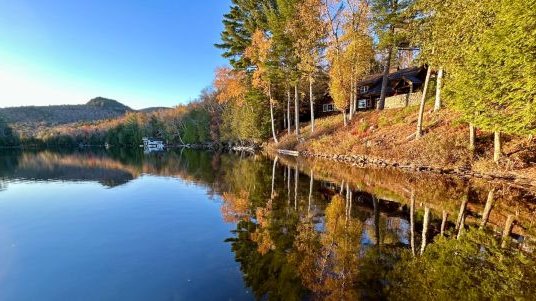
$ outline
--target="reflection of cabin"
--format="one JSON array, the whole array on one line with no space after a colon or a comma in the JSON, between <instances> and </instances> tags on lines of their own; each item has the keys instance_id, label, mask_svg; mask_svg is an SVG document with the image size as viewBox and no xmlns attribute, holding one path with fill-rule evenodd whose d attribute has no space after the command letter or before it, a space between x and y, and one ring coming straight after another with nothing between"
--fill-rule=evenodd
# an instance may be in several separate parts
<instances>
[{"instance_id":1,"label":"reflection of cabin","mask_svg":"<svg viewBox=\"0 0 536 301\"><path fill-rule=\"evenodd\" d=\"M143 145L143 146L145 150L154 151L164 150L165 146L164 142L162 139L154 138L150 138L144 137L143 139L142 137Z\"/></svg>"},{"instance_id":2,"label":"reflection of cabin","mask_svg":"<svg viewBox=\"0 0 536 301\"><path fill-rule=\"evenodd\" d=\"M398 70L389 74L386 92L385 108L397 108L417 104L420 100L422 93L422 88L426 75L427 67L412 67ZM358 83L358 109L363 110L376 108L377 102L380 97L383 78L383 74L376 74L367 77Z\"/></svg>"}]
</instances>

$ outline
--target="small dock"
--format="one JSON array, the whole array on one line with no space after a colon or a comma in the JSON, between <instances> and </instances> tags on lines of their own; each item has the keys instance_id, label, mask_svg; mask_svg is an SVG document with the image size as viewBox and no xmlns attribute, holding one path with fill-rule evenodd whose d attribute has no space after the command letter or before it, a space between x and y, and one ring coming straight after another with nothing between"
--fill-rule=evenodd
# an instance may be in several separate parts
<instances>
[{"instance_id":1,"label":"small dock","mask_svg":"<svg viewBox=\"0 0 536 301\"><path fill-rule=\"evenodd\" d=\"M299 152L298 151L290 150L279 149L277 150L278 154L280 154L292 156L298 157L299 156Z\"/></svg>"}]
</instances>

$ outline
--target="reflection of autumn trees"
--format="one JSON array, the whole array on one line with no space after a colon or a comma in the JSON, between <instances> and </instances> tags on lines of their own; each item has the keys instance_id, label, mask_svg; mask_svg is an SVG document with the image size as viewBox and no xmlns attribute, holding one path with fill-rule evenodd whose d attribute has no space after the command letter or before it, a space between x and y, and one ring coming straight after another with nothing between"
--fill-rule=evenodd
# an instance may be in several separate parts
<instances>
[{"instance_id":1,"label":"reflection of autumn trees","mask_svg":"<svg viewBox=\"0 0 536 301\"><path fill-rule=\"evenodd\" d=\"M261 207L257 208L256 213L257 227L254 233L251 234L251 238L258 246L258 251L261 255L265 255L269 251L275 249L275 245L273 240L271 238L270 231L272 216L272 201L270 200L265 207Z\"/></svg>"},{"instance_id":2,"label":"reflection of autumn trees","mask_svg":"<svg viewBox=\"0 0 536 301\"><path fill-rule=\"evenodd\" d=\"M309 218L300 219L294 244L295 251L291 254L291 262L296 265L302 279L302 284L310 290L316 298L331 300L354 300L359 297L356 284L358 280L359 270L360 243L362 228L362 222L348 215L346 200L336 194L326 209L325 214L325 227L324 232L320 233L315 230L314 225Z\"/></svg>"},{"instance_id":3,"label":"reflection of autumn trees","mask_svg":"<svg viewBox=\"0 0 536 301\"><path fill-rule=\"evenodd\" d=\"M237 194L232 193L224 192L222 196L223 203L221 207L221 212L223 217L226 222L230 222L235 223L241 220L247 220L249 217L249 193L245 191L242 191Z\"/></svg>"},{"instance_id":4,"label":"reflection of autumn trees","mask_svg":"<svg viewBox=\"0 0 536 301\"><path fill-rule=\"evenodd\" d=\"M409 208L412 197L412 192L415 197L416 213L423 217L424 211L428 207L430 216L444 218L444 225L447 229L451 224L459 224L460 212L463 212L463 225L481 224L483 215L486 216L486 224L491 227L503 228L511 214L517 222L513 224L512 232L521 235L536 235L533 220L533 213L536 209L536 196L533 192L504 184L488 182L482 179L466 179L443 175L427 173L413 173L395 169L375 168L360 168L334 162L322 160L313 160L300 158L297 162L294 158L282 157L280 161L285 164L296 166L304 173L314 172L315 178L328 182L337 184L343 181L350 184L351 188L374 195L379 199L398 203ZM487 198L491 190L495 190L493 204L490 210L486 210Z\"/></svg>"}]
</instances>

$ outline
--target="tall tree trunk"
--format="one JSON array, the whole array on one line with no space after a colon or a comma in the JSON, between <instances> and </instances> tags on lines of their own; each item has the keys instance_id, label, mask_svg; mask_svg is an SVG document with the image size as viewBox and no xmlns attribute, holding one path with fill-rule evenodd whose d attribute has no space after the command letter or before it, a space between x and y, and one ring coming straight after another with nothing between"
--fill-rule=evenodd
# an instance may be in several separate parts
<instances>
[{"instance_id":1,"label":"tall tree trunk","mask_svg":"<svg viewBox=\"0 0 536 301\"><path fill-rule=\"evenodd\" d=\"M410 243L413 257L414 255L414 258L416 254L415 249L415 222L414 218L415 210L415 198L414 193L413 191L411 195L410 206Z\"/></svg>"},{"instance_id":2,"label":"tall tree trunk","mask_svg":"<svg viewBox=\"0 0 536 301\"><path fill-rule=\"evenodd\" d=\"M474 151L476 146L476 129L473 123L469 123L469 147L471 151Z\"/></svg>"},{"instance_id":3,"label":"tall tree trunk","mask_svg":"<svg viewBox=\"0 0 536 301\"><path fill-rule=\"evenodd\" d=\"M354 112L354 95L353 91L354 91L353 79L353 75L352 75L351 79L351 83L350 92L351 90L350 97L350 105L349 112L350 112L349 116L349 120L352 120Z\"/></svg>"},{"instance_id":4,"label":"tall tree trunk","mask_svg":"<svg viewBox=\"0 0 536 301\"><path fill-rule=\"evenodd\" d=\"M488 194L488 195L484 210L482 214L482 220L481 222L480 229L483 229L487 223L493 205L494 199L494 194L495 190L493 189L491 189Z\"/></svg>"},{"instance_id":5,"label":"tall tree trunk","mask_svg":"<svg viewBox=\"0 0 536 301\"><path fill-rule=\"evenodd\" d=\"M494 162L497 164L501 156L502 150L501 139L501 135L499 131L495 131L494 134Z\"/></svg>"},{"instance_id":6,"label":"tall tree trunk","mask_svg":"<svg viewBox=\"0 0 536 301\"><path fill-rule=\"evenodd\" d=\"M290 203L291 185L291 169L290 165L288 166L287 167L287 201L288 207L290 207Z\"/></svg>"},{"instance_id":7,"label":"tall tree trunk","mask_svg":"<svg viewBox=\"0 0 536 301\"><path fill-rule=\"evenodd\" d=\"M346 222L348 222L348 218L350 214L348 212L348 208L350 208L350 200L352 197L352 191L350 190L350 186L347 182L346 184L346 200L344 208L344 215L346 218Z\"/></svg>"},{"instance_id":8,"label":"tall tree trunk","mask_svg":"<svg viewBox=\"0 0 536 301\"><path fill-rule=\"evenodd\" d=\"M425 210L423 220L422 240L420 252L421 256L423 254L426 247L427 241L427 234L430 218L430 209L429 207L425 207Z\"/></svg>"},{"instance_id":9,"label":"tall tree trunk","mask_svg":"<svg viewBox=\"0 0 536 301\"><path fill-rule=\"evenodd\" d=\"M427 72L421 100L420 105L418 116L417 126L416 137L418 140L422 135L423 121L423 117L425 105L426 96L430 78L431 74L431 68L429 65Z\"/></svg>"},{"instance_id":10,"label":"tall tree trunk","mask_svg":"<svg viewBox=\"0 0 536 301\"><path fill-rule=\"evenodd\" d=\"M434 111L438 111L440 110L442 106L441 95L442 84L443 74L443 69L444 68L440 67L437 74L436 87L436 93L435 98Z\"/></svg>"},{"instance_id":11,"label":"tall tree trunk","mask_svg":"<svg viewBox=\"0 0 536 301\"><path fill-rule=\"evenodd\" d=\"M344 127L346 127L348 122L347 121L346 109L344 107L342 111L343 119L343 123Z\"/></svg>"},{"instance_id":12,"label":"tall tree trunk","mask_svg":"<svg viewBox=\"0 0 536 301\"><path fill-rule=\"evenodd\" d=\"M274 113L273 106L273 101L271 91L271 87L269 87L269 97L270 107L271 123L271 127L274 141L277 145L279 143L277 137L275 129Z\"/></svg>"},{"instance_id":13,"label":"tall tree trunk","mask_svg":"<svg viewBox=\"0 0 536 301\"><path fill-rule=\"evenodd\" d=\"M295 93L295 132L296 136L299 136L300 133L299 128L300 124L299 119L299 97L298 84L296 83L294 87Z\"/></svg>"},{"instance_id":14,"label":"tall tree trunk","mask_svg":"<svg viewBox=\"0 0 536 301\"><path fill-rule=\"evenodd\" d=\"M381 90L380 98L377 105L377 109L379 110L383 110L385 106L385 101L387 89L388 82L388 78L391 61L392 51L393 53L393 46L389 47L387 56L383 72L383 76Z\"/></svg>"},{"instance_id":15,"label":"tall tree trunk","mask_svg":"<svg viewBox=\"0 0 536 301\"><path fill-rule=\"evenodd\" d=\"M278 158L279 160L278 156L276 156L273 163L272 175L271 188L271 199L275 198L274 197L275 185L275 174Z\"/></svg>"},{"instance_id":16,"label":"tall tree trunk","mask_svg":"<svg viewBox=\"0 0 536 301\"><path fill-rule=\"evenodd\" d=\"M348 218L351 218L352 203L353 199L353 192L348 186L347 188L349 191L349 199L348 212L347 214Z\"/></svg>"},{"instance_id":17,"label":"tall tree trunk","mask_svg":"<svg viewBox=\"0 0 536 301\"><path fill-rule=\"evenodd\" d=\"M291 132L291 114L290 110L291 102L291 95L290 86L289 89L287 91L287 127L288 133L290 136Z\"/></svg>"},{"instance_id":18,"label":"tall tree trunk","mask_svg":"<svg viewBox=\"0 0 536 301\"><path fill-rule=\"evenodd\" d=\"M448 217L448 212L445 210L443 210L442 215L442 221L440 231L440 235L443 236L444 236L444 232L445 230Z\"/></svg>"},{"instance_id":19,"label":"tall tree trunk","mask_svg":"<svg viewBox=\"0 0 536 301\"><path fill-rule=\"evenodd\" d=\"M314 133L315 118L314 113L314 103L313 84L313 78L311 74L309 77L309 97L310 101L311 119L311 133Z\"/></svg>"},{"instance_id":20,"label":"tall tree trunk","mask_svg":"<svg viewBox=\"0 0 536 301\"><path fill-rule=\"evenodd\" d=\"M294 205L296 211L297 209L298 194L298 190L299 174L298 165L296 163L295 170L295 182L294 201Z\"/></svg>"}]
</instances>

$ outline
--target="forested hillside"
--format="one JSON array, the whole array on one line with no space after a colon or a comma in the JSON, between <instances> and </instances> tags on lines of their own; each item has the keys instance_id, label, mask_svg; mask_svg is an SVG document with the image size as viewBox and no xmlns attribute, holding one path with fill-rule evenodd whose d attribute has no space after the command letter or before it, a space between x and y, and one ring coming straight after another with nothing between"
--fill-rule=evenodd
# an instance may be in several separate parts
<instances>
[{"instance_id":1,"label":"forested hillside","mask_svg":"<svg viewBox=\"0 0 536 301\"><path fill-rule=\"evenodd\" d=\"M120 117L129 112L133 112L134 110L118 101L101 97L97 97L82 105L62 105L40 106L28 106L0 108L0 117L5 125L6 123L15 133L24 138L35 137L42 131L52 127L68 124L93 122Z\"/></svg>"},{"instance_id":2,"label":"forested hillside","mask_svg":"<svg viewBox=\"0 0 536 301\"><path fill-rule=\"evenodd\" d=\"M13 124L28 123L43 123L51 125L63 124L84 121L92 121L113 118L123 115L128 112L133 111L132 109L114 100L99 97L91 100L87 103L83 105L62 105L40 106L28 106L16 107L0 108L0 113L6 122Z\"/></svg>"}]
</instances>

